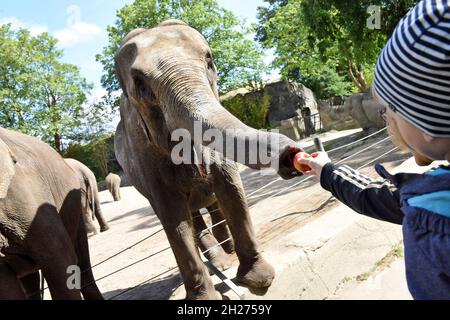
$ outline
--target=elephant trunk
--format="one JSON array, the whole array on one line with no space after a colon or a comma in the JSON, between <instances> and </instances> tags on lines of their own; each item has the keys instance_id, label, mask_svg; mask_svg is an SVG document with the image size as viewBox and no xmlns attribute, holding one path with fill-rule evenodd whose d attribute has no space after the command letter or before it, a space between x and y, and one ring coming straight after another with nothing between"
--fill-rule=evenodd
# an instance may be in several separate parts
<instances>
[{"instance_id":1,"label":"elephant trunk","mask_svg":"<svg viewBox=\"0 0 450 320\"><path fill-rule=\"evenodd\" d=\"M295 153L302 150L295 142L283 135L276 133L257 130L246 125L224 108L217 99L206 76L201 76L190 68L180 66L176 73L183 72L183 79L196 79L189 81L177 81L169 77L164 80L166 90L162 96L165 107L165 116L166 122L172 134L172 141L176 135L177 129L181 129L188 133L196 146L206 146L220 153L226 158L230 159L256 169L272 167L284 178L288 179L301 174L294 169L292 159ZM172 85L167 86L168 82Z\"/></svg>"}]
</instances>

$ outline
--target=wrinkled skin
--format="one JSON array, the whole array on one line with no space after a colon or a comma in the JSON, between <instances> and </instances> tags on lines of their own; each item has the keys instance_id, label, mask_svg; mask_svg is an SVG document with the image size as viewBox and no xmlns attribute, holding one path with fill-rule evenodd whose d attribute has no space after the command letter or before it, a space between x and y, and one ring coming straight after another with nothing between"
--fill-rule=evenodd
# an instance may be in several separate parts
<instances>
[{"instance_id":1,"label":"wrinkled skin","mask_svg":"<svg viewBox=\"0 0 450 320\"><path fill-rule=\"evenodd\" d=\"M66 163L77 173L81 184L86 191L86 194L83 194L83 207L84 213L83 217L86 227L88 234L91 233L96 234L98 233L93 221L95 217L99 224L101 233L102 232L109 230L109 226L103 216L100 203L99 198L97 183L94 173L86 166L82 163L76 160L72 159L65 159Z\"/></svg>"},{"instance_id":2,"label":"wrinkled skin","mask_svg":"<svg viewBox=\"0 0 450 320\"><path fill-rule=\"evenodd\" d=\"M105 179L107 187L109 191L113 197L114 201L119 201L121 200L121 196L120 191L121 180L120 176L117 175L112 173L109 173Z\"/></svg>"},{"instance_id":3,"label":"wrinkled skin","mask_svg":"<svg viewBox=\"0 0 450 320\"><path fill-rule=\"evenodd\" d=\"M39 277L37 272L40 268L47 282L53 299L81 299L83 294L84 299L103 299L96 285L92 274L86 230L83 222L82 193L78 177L59 154L50 147L37 139L15 132L0 128L0 290L0 299L26 299L25 289L35 298L37 293L30 290L36 287ZM81 282L82 289L69 289L67 283L71 274L67 273L68 266L79 266L82 271Z\"/></svg>"},{"instance_id":4,"label":"wrinkled skin","mask_svg":"<svg viewBox=\"0 0 450 320\"><path fill-rule=\"evenodd\" d=\"M184 283L188 299L216 299L221 297L216 291L198 252L197 245L201 248L211 248L213 243L222 242L209 232L196 241L193 235L205 225L203 219L198 217L198 210L205 207L219 207L218 213L225 218L234 241L234 246L239 262L237 281L251 287L264 288L270 286L275 276L273 267L264 259L259 251L236 161L255 168L267 167L258 157L256 163L249 163L249 156L239 158L235 155L212 152L203 141L200 145L191 142L196 151L192 157L206 154L211 155L211 163L202 165L188 164L175 165L171 158L171 151L175 144L170 138L174 130L184 128L194 137L194 120L200 120L204 129L216 129L226 138L235 139L239 142L254 142L261 148L266 148L273 160L280 164L279 174L284 178L291 178L300 175L292 166L291 156L301 149L285 136L266 133L251 138L231 132L225 129L240 129L247 134L253 134L257 131L243 124L220 105L217 87L216 71L208 44L202 35L181 21L169 20L152 29L136 29L126 36L116 57L116 72L123 91L120 110L121 120L116 130L115 143L117 159L135 187L149 200L163 226L177 261ZM279 145L267 144L267 137L278 138ZM229 243L219 249L224 251L232 249L233 245ZM226 253L218 252L221 257Z\"/></svg>"}]
</instances>

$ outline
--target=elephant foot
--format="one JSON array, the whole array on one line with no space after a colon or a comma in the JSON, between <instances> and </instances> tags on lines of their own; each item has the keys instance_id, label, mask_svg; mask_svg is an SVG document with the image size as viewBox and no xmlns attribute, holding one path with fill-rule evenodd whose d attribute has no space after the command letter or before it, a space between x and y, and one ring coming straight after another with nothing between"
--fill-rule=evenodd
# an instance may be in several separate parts
<instances>
[{"instance_id":1,"label":"elephant foot","mask_svg":"<svg viewBox=\"0 0 450 320\"><path fill-rule=\"evenodd\" d=\"M210 233L206 232L197 239L199 248L202 252L207 251L204 255L218 270L224 271L230 268L232 264L231 262L231 258L218 243L214 236Z\"/></svg>"},{"instance_id":2,"label":"elephant foot","mask_svg":"<svg viewBox=\"0 0 450 320\"><path fill-rule=\"evenodd\" d=\"M232 267L231 255L224 253L224 254L218 257L212 258L208 258L208 259L214 266L215 267L222 272L227 270ZM209 269L209 274L212 275L215 273Z\"/></svg>"},{"instance_id":3,"label":"elephant foot","mask_svg":"<svg viewBox=\"0 0 450 320\"><path fill-rule=\"evenodd\" d=\"M211 290L197 293L188 293L185 300L221 300L223 299L221 294L217 291L214 289Z\"/></svg>"},{"instance_id":4,"label":"elephant foot","mask_svg":"<svg viewBox=\"0 0 450 320\"><path fill-rule=\"evenodd\" d=\"M240 265L237 272L237 281L244 285L254 288L266 288L270 286L275 276L275 271L273 267L263 258L260 255L248 262L241 261Z\"/></svg>"},{"instance_id":5,"label":"elephant foot","mask_svg":"<svg viewBox=\"0 0 450 320\"><path fill-rule=\"evenodd\" d=\"M104 232L109 230L110 229L109 225L106 224L100 227L100 232Z\"/></svg>"},{"instance_id":6,"label":"elephant foot","mask_svg":"<svg viewBox=\"0 0 450 320\"><path fill-rule=\"evenodd\" d=\"M193 278L194 282L185 282L184 284L186 291L186 300L222 300L222 295L216 290L211 278L207 274L206 266L203 266L204 270L205 271L199 274Z\"/></svg>"},{"instance_id":7,"label":"elephant foot","mask_svg":"<svg viewBox=\"0 0 450 320\"><path fill-rule=\"evenodd\" d=\"M218 247L218 248L205 254L205 256L215 267L221 271L224 271L232 267L231 255L227 254L221 247ZM210 273L211 275L211 270Z\"/></svg>"},{"instance_id":8,"label":"elephant foot","mask_svg":"<svg viewBox=\"0 0 450 320\"><path fill-rule=\"evenodd\" d=\"M90 236L94 236L98 234L97 228L96 230L95 228L93 229L87 230L87 235Z\"/></svg>"}]
</instances>

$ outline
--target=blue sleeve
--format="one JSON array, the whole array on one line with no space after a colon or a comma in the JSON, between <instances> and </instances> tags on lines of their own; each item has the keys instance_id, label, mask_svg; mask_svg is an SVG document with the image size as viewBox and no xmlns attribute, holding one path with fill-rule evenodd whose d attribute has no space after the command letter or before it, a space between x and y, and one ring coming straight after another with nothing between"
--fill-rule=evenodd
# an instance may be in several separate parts
<instances>
[{"instance_id":1,"label":"blue sleeve","mask_svg":"<svg viewBox=\"0 0 450 320\"><path fill-rule=\"evenodd\" d=\"M389 180L383 179L374 179L364 175L347 166L343 166L337 167L330 163L324 166L321 176L321 186L326 190L332 193L337 199L357 212L364 215L380 220L402 225L404 214L401 209L399 191Z\"/></svg>"}]
</instances>

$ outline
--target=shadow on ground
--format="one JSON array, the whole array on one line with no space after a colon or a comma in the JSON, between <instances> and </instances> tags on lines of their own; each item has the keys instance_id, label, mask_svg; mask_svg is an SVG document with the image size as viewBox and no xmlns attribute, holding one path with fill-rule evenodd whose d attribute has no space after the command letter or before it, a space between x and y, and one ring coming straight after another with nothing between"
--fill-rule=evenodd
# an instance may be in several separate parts
<instances>
[{"instance_id":1,"label":"shadow on ground","mask_svg":"<svg viewBox=\"0 0 450 320\"><path fill-rule=\"evenodd\" d=\"M107 300L168 300L171 296L174 291L183 284L180 274L177 272L158 280L148 283L143 284L139 286L120 289L103 293L104 298Z\"/></svg>"},{"instance_id":2,"label":"shadow on ground","mask_svg":"<svg viewBox=\"0 0 450 320\"><path fill-rule=\"evenodd\" d=\"M162 227L159 219L157 216L153 216L149 219L133 227L130 231L134 232L142 229L149 229L156 226L160 226Z\"/></svg>"},{"instance_id":3,"label":"shadow on ground","mask_svg":"<svg viewBox=\"0 0 450 320\"><path fill-rule=\"evenodd\" d=\"M154 215L154 212L151 206L147 206L147 207L127 212L121 215L117 216L110 220L110 222L112 222L120 220L128 217L135 216L135 215L140 217L148 215L148 216L153 215Z\"/></svg>"}]
</instances>

